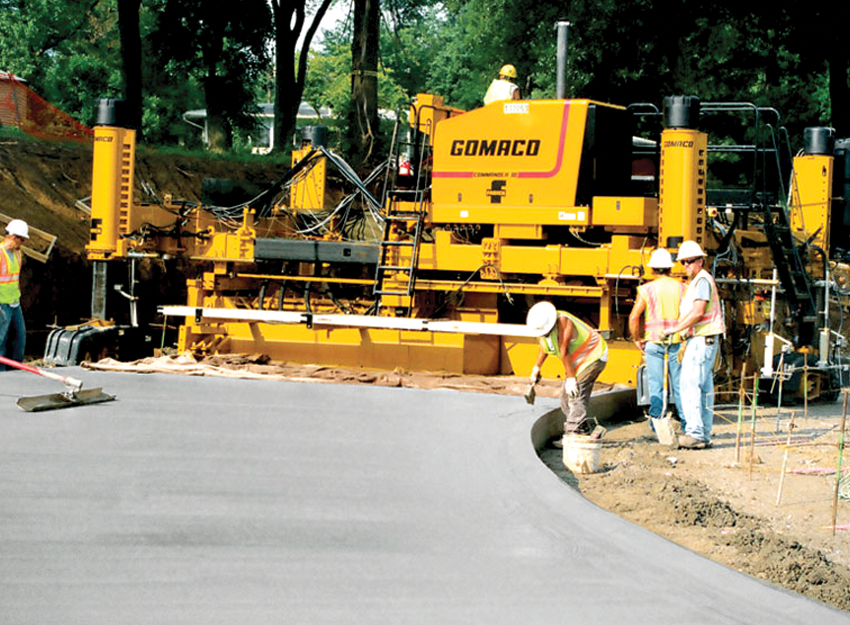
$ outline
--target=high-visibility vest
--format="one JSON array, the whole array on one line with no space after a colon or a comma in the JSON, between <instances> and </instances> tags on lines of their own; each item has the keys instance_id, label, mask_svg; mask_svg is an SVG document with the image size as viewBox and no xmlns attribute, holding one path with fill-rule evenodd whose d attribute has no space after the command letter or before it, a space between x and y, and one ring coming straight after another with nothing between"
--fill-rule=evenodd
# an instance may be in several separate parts
<instances>
[{"instance_id":1,"label":"high-visibility vest","mask_svg":"<svg viewBox=\"0 0 850 625\"><path fill-rule=\"evenodd\" d=\"M651 282L638 287L638 295L646 301L645 316L645 340L653 342L660 342L663 337L663 330L671 329L678 323L680 305L686 286L678 280L667 276L663 276ZM672 342L679 342L677 335L671 335Z\"/></svg>"},{"instance_id":2,"label":"high-visibility vest","mask_svg":"<svg viewBox=\"0 0 850 625\"><path fill-rule=\"evenodd\" d=\"M725 321L715 282L710 273L703 269L689 283L682 301L680 313L681 317L686 316L693 308L697 282L703 278L709 281L711 292L711 298L707 303L704 313L696 323L692 325L688 332L688 337L721 335L725 335Z\"/></svg>"},{"instance_id":3,"label":"high-visibility vest","mask_svg":"<svg viewBox=\"0 0 850 625\"><path fill-rule=\"evenodd\" d=\"M515 84L498 78L493 80L484 97L484 104L486 105L496 101L505 100L512 100L514 92L519 90Z\"/></svg>"},{"instance_id":4,"label":"high-visibility vest","mask_svg":"<svg viewBox=\"0 0 850 625\"><path fill-rule=\"evenodd\" d=\"M10 250L1 245L2 252L0 255L0 304L12 304L20 301L21 294L19 284L19 279L21 263L21 252L18 250Z\"/></svg>"},{"instance_id":5,"label":"high-visibility vest","mask_svg":"<svg viewBox=\"0 0 850 625\"><path fill-rule=\"evenodd\" d=\"M572 322L574 329L573 335L568 346L568 356L577 376L591 364L600 359L607 353L607 344L598 331L569 313L561 311L557 311L558 318L566 317ZM560 356L559 346L560 340L559 325L557 322L549 334L541 338L541 345L547 355Z\"/></svg>"}]
</instances>

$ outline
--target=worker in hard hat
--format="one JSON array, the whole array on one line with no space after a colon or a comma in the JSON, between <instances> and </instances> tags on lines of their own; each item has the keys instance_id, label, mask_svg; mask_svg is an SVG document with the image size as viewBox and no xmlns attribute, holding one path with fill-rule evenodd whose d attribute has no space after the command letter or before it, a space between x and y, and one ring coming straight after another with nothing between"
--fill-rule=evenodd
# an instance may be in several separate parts
<instances>
[{"instance_id":1,"label":"worker in hard hat","mask_svg":"<svg viewBox=\"0 0 850 625\"><path fill-rule=\"evenodd\" d=\"M652 254L647 264L655 279L638 287L636 299L629 317L629 328L632 339L644 354L650 402L648 413L650 418L657 419L665 416L662 412L665 405L664 388L665 360L668 373L668 388L672 390L673 402L680 416L682 411L679 390L680 365L677 358L681 343L680 335L663 336L664 331L673 327L678 323L681 301L685 288L684 284L670 275L674 265L671 254L665 248L658 248ZM644 318L644 332L641 334L641 322Z\"/></svg>"},{"instance_id":2,"label":"worker in hard hat","mask_svg":"<svg viewBox=\"0 0 850 625\"><path fill-rule=\"evenodd\" d=\"M557 356L564 365L565 377L560 393L561 408L565 416L564 433L568 435L579 434L590 434L591 429L587 420L587 407L594 383L607 364L608 354L607 343L596 329L569 313L557 310L551 302L539 302L528 311L527 324L540 338L540 350L531 374L532 383L539 382L541 367L549 355Z\"/></svg>"},{"instance_id":3,"label":"worker in hard hat","mask_svg":"<svg viewBox=\"0 0 850 625\"><path fill-rule=\"evenodd\" d=\"M6 227L6 234L0 246L0 354L19 362L23 360L26 334L24 320L20 304L21 293L19 281L22 258L21 248L25 240L29 239L29 227L22 219L12 219ZM0 371L4 371L6 366L0 365Z\"/></svg>"},{"instance_id":4,"label":"worker in hard hat","mask_svg":"<svg viewBox=\"0 0 850 625\"><path fill-rule=\"evenodd\" d=\"M487 105L493 102L505 100L517 100L521 99L520 91L515 82L517 78L517 72L515 67L510 64L506 64L500 69L497 77L490 85L484 97L484 104Z\"/></svg>"},{"instance_id":5,"label":"worker in hard hat","mask_svg":"<svg viewBox=\"0 0 850 625\"><path fill-rule=\"evenodd\" d=\"M710 446L714 414L714 391L713 368L725 330L725 319L714 278L704 267L706 255L698 243L690 240L682 243L678 251L677 260L683 265L689 280L682 302L678 322L664 333L672 335L682 332L687 339L681 364L680 391L684 434L679 437L679 447L698 449Z\"/></svg>"}]
</instances>

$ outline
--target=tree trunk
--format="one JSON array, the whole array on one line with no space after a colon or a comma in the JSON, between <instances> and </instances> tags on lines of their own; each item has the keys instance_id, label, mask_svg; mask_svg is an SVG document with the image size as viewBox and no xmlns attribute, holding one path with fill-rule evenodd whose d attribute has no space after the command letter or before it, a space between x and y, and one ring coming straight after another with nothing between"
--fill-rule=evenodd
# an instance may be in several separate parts
<instances>
[{"instance_id":1,"label":"tree trunk","mask_svg":"<svg viewBox=\"0 0 850 625\"><path fill-rule=\"evenodd\" d=\"M333 0L322 0L304 37L298 61L297 74L295 68L295 54L297 42L305 23L305 0L300 0L284 3L280 0L271 0L276 39L274 121L273 127L274 143L273 152L289 151L297 123L297 114L303 94L306 77L307 63L311 41L330 5Z\"/></svg>"},{"instance_id":2,"label":"tree trunk","mask_svg":"<svg viewBox=\"0 0 850 625\"><path fill-rule=\"evenodd\" d=\"M208 147L213 153L225 153L232 145L232 129L225 108L220 102L226 86L223 80L216 76L209 75L204 83L204 88L206 107L206 123Z\"/></svg>"},{"instance_id":3,"label":"tree trunk","mask_svg":"<svg viewBox=\"0 0 850 625\"><path fill-rule=\"evenodd\" d=\"M831 124L836 130L836 136L845 136L850 130L850 86L848 86L848 72L850 68L850 61L847 54L840 46L836 45L828 54L829 90L831 113Z\"/></svg>"},{"instance_id":4,"label":"tree trunk","mask_svg":"<svg viewBox=\"0 0 850 625\"><path fill-rule=\"evenodd\" d=\"M380 23L379 0L354 0L352 55L352 105L350 128L353 151L351 157L353 162L359 166L369 161L374 155L379 130L378 125L378 74L379 34Z\"/></svg>"}]
</instances>

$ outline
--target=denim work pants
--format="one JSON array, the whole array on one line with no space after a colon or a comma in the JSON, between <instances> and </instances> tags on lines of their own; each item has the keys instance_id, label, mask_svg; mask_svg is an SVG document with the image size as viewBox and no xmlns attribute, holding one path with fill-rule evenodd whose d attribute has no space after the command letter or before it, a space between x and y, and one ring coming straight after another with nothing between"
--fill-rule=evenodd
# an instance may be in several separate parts
<instances>
[{"instance_id":1,"label":"denim work pants","mask_svg":"<svg viewBox=\"0 0 850 625\"><path fill-rule=\"evenodd\" d=\"M0 354L6 357L19 362L23 360L26 335L25 330L25 326L21 306L19 305L0 304ZM5 365L0 365L0 371L6 371Z\"/></svg>"},{"instance_id":2,"label":"denim work pants","mask_svg":"<svg viewBox=\"0 0 850 625\"><path fill-rule=\"evenodd\" d=\"M591 364L577 376L576 380L580 396L572 398L567 395L562 383L560 393L560 401L561 409L565 416L564 433L568 435L576 433L589 433L585 425L587 418L587 407L595 381L606 366L607 361L597 360Z\"/></svg>"},{"instance_id":3,"label":"denim work pants","mask_svg":"<svg viewBox=\"0 0 850 625\"><path fill-rule=\"evenodd\" d=\"M707 344L706 337L695 337L688 340L684 347L685 351L681 365L680 382L683 428L685 434L699 440L710 442L714 415L714 391L713 370L719 347L719 338L714 338L713 344Z\"/></svg>"},{"instance_id":4,"label":"denim work pants","mask_svg":"<svg viewBox=\"0 0 850 625\"><path fill-rule=\"evenodd\" d=\"M677 343L668 345L654 342L646 342L644 350L648 389L650 397L649 416L653 418L660 418L664 416L662 412L664 405L664 351L668 349L668 380L667 385L680 418L682 414L682 406L680 396L680 375L681 365L678 361L678 353L683 344ZM666 409L672 408L669 401Z\"/></svg>"}]
</instances>

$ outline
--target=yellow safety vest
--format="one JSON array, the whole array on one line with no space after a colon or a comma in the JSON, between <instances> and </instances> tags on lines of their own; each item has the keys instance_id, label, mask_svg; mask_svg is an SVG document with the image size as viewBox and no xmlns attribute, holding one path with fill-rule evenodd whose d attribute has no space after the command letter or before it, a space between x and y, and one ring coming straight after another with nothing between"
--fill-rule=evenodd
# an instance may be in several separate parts
<instances>
[{"instance_id":1,"label":"yellow safety vest","mask_svg":"<svg viewBox=\"0 0 850 625\"><path fill-rule=\"evenodd\" d=\"M607 349L607 344L598 331L569 313L561 311L557 311L558 318L566 317L571 321L575 330L568 346L568 356L577 376L591 364L603 357ZM546 354L560 356L559 345L559 326L557 321L551 332L547 335L541 338L541 344Z\"/></svg>"},{"instance_id":2,"label":"yellow safety vest","mask_svg":"<svg viewBox=\"0 0 850 625\"><path fill-rule=\"evenodd\" d=\"M715 282L710 273L703 269L697 275L688 285L681 306L681 317L686 316L693 308L696 291L695 286L700 279L707 279L710 285L711 293L711 298L707 303L705 311L698 321L687 331L688 337L704 336L725 335L725 321Z\"/></svg>"},{"instance_id":3,"label":"yellow safety vest","mask_svg":"<svg viewBox=\"0 0 850 625\"><path fill-rule=\"evenodd\" d=\"M18 250L10 250L0 245L2 252L0 255L0 304L12 304L20 301L21 294L19 284L19 279L21 263L21 252Z\"/></svg>"},{"instance_id":4,"label":"yellow safety vest","mask_svg":"<svg viewBox=\"0 0 850 625\"><path fill-rule=\"evenodd\" d=\"M678 323L680 305L686 286L678 280L667 276L663 276L651 282L638 287L638 295L646 301L645 318L645 340L653 342L660 342L663 337L663 331L674 327ZM678 336L671 335L672 342L679 342Z\"/></svg>"}]
</instances>

